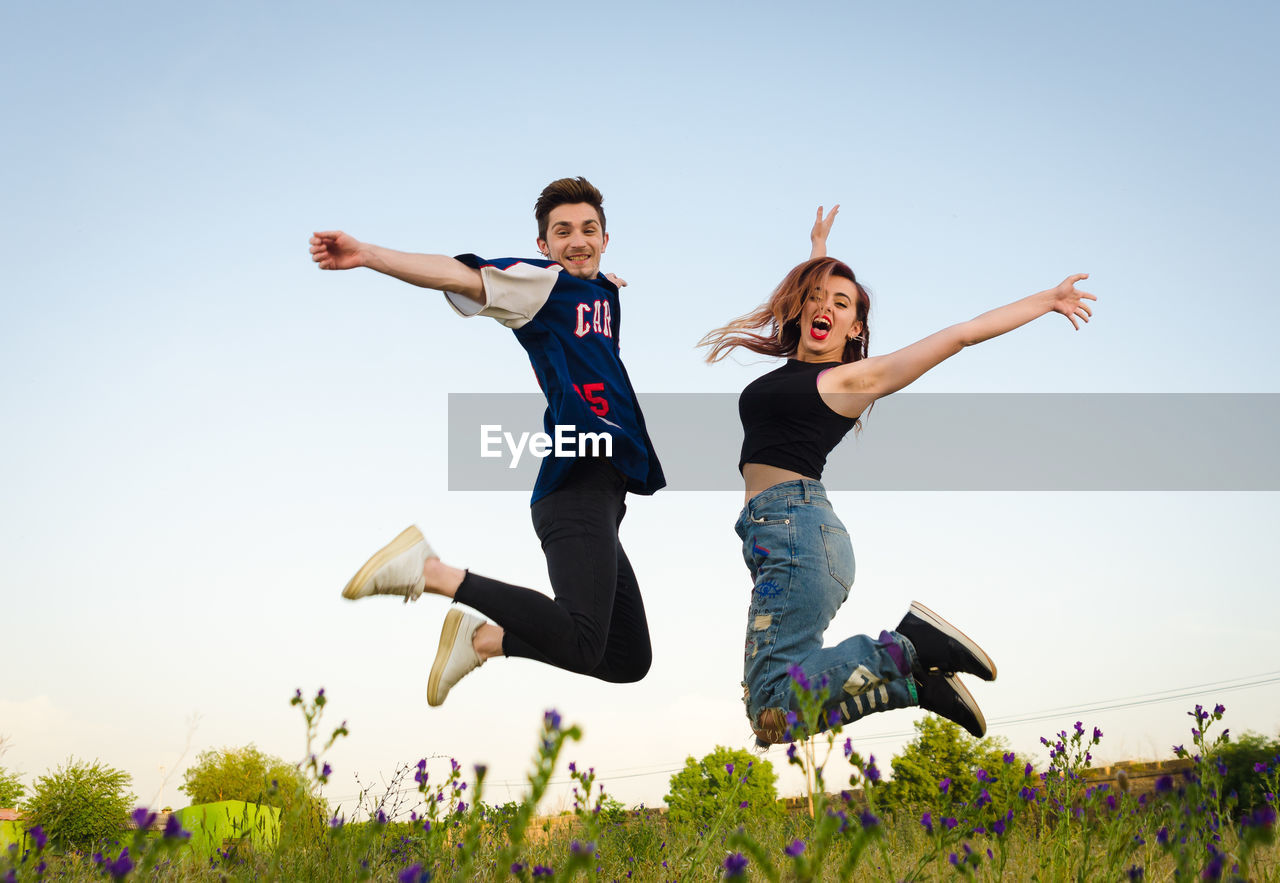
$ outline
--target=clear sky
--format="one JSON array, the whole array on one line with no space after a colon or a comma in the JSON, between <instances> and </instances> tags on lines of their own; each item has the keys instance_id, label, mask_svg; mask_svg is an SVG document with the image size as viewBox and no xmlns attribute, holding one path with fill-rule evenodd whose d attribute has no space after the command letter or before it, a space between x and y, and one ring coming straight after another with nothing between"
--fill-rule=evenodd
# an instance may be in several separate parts
<instances>
[{"instance_id":1,"label":"clear sky","mask_svg":"<svg viewBox=\"0 0 1280 883\"><path fill-rule=\"evenodd\" d=\"M586 730L570 757L600 770L607 788L627 803L658 804L685 756L749 743L739 684L749 582L732 528L741 493L668 493L633 501L622 532L650 609L656 663L642 684L613 687L518 660L495 660L462 682L440 710L426 707L425 686L445 602L342 601L339 590L367 555L409 523L418 522L447 561L546 590L547 580L523 492L448 492L443 430L448 392L535 392L528 361L510 333L489 320L458 320L438 296L365 271L321 274L308 260L309 233L334 227L396 249L501 256L533 253L533 199L552 178L583 174L603 189L612 240L603 266L626 277L623 355L640 392L734 392L769 366L754 358L707 368L693 345L704 332L755 306L807 251L814 207L841 203L830 252L851 262L874 294L872 351L883 352L1084 270L1098 299L1095 321L1077 335L1057 316L958 356L916 385L925 392L1278 392L1276 247L1280 12L1271 4L977 3L369 4L5 4L0 13L2 311L0 315L0 647L0 763L31 780L74 755L129 770L141 800L182 807L181 772L201 749L249 744L293 760L304 751L291 693L323 686L352 733L332 755L334 803L425 755L488 763L496 801L517 797L543 709L554 707ZM890 628L917 597L977 636L1000 664L1000 681L972 686L996 734L1025 750L1079 718L1104 729L1103 759L1164 756L1188 735L1190 705L1224 701L1231 730L1280 731L1275 550L1280 504L1275 493L838 493L834 504L853 534L858 578L832 636ZM894 711L850 730L860 750L887 759L910 736L913 714ZM1174 691L1184 698L1082 715L1091 702L1156 699ZM1091 452L1043 469L1088 473ZM832 456L857 458L852 439Z\"/></svg>"}]
</instances>

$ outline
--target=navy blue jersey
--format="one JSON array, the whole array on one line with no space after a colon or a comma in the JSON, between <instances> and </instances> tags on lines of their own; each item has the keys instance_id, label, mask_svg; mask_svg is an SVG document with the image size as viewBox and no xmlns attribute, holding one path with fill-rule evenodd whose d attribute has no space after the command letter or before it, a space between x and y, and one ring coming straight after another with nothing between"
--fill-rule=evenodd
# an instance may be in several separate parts
<instances>
[{"instance_id":1,"label":"navy blue jersey","mask_svg":"<svg viewBox=\"0 0 1280 883\"><path fill-rule=\"evenodd\" d=\"M575 432L608 433L612 436L612 463L628 480L628 491L649 495L666 485L663 473L645 426L643 415L620 356L619 341L620 316L618 289L601 274L590 280L576 278L554 261L506 258L487 260L465 253L456 259L481 272L485 298L483 305L447 291L449 302L462 316L487 315L511 328L527 353L548 404L543 430L554 437L556 425L575 427ZM533 492L533 503L557 488L566 479L575 459L553 456L544 457Z\"/></svg>"}]
</instances>

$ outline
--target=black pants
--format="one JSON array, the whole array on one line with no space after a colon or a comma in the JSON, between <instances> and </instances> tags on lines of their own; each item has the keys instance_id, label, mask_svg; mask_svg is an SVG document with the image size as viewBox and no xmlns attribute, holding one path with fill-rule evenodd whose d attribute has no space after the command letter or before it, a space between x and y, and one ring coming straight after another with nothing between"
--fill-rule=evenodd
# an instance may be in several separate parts
<instances>
[{"instance_id":1,"label":"black pants","mask_svg":"<svg viewBox=\"0 0 1280 883\"><path fill-rule=\"evenodd\" d=\"M529 658L610 682L623 683L641 680L650 668L652 653L644 607L636 578L618 538L618 529L625 512L625 479L607 459L579 459L564 484L532 505L532 520L546 557L554 600L539 592L467 572L454 599L481 612L504 629L503 652L508 656Z\"/></svg>"}]
</instances>

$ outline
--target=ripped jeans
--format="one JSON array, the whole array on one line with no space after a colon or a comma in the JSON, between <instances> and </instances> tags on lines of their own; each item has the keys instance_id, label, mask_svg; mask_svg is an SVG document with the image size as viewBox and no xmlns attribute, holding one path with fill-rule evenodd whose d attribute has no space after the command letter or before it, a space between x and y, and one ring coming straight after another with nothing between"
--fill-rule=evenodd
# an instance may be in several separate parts
<instances>
[{"instance_id":1,"label":"ripped jeans","mask_svg":"<svg viewBox=\"0 0 1280 883\"><path fill-rule=\"evenodd\" d=\"M831 507L822 484L811 480L796 480L777 484L752 498L740 515L735 528L743 543L743 556L754 582L747 626L744 659L744 683L748 717L755 724L762 710L770 708L794 709L789 668L798 665L816 689L824 680L830 692L824 720L835 710L840 723L847 723L874 712L918 705L915 683L911 675L915 652L909 640L895 632L882 631L877 639L858 634L830 647L823 647L824 632L849 593L854 577L854 556L849 535Z\"/></svg>"}]
</instances>

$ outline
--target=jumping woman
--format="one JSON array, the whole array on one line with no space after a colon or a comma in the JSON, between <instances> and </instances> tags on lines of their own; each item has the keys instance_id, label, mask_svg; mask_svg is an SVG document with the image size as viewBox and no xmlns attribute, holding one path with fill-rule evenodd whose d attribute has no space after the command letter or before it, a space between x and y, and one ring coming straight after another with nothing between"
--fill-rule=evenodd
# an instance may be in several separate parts
<instances>
[{"instance_id":1,"label":"jumping woman","mask_svg":"<svg viewBox=\"0 0 1280 883\"><path fill-rule=\"evenodd\" d=\"M739 466L745 484L745 505L735 525L754 585L748 614L744 666L744 698L753 732L762 746L785 740L788 710L794 710L790 673L797 666L812 684L827 683L830 692L822 723L854 721L870 713L918 705L957 723L978 738L986 732L985 717L957 673L994 681L997 666L974 640L917 601L894 630L849 637L832 646L824 646L824 632L848 595L854 576L853 546L820 481L827 456L877 399L902 389L959 351L1013 330L1047 314L1060 312L1076 329L1090 318L1093 295L1075 288L1088 274L1071 275L1058 285L943 330L890 354L869 357L869 295L848 265L826 256L826 238L839 206L824 218L821 206L811 234L812 259L792 269L760 308L706 335L699 345L710 347L706 360L713 364L738 347L788 361L750 383L739 398L744 437Z\"/></svg>"}]
</instances>

